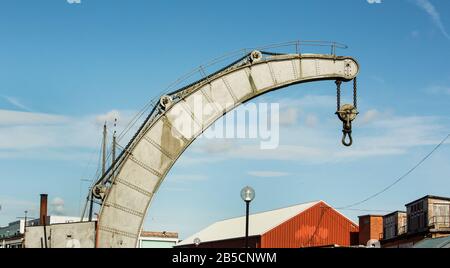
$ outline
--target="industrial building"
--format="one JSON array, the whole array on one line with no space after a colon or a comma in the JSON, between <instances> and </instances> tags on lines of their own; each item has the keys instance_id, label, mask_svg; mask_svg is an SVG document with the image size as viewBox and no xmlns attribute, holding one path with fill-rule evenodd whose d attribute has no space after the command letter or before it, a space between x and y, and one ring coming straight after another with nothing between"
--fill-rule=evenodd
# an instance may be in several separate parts
<instances>
[{"instance_id":1,"label":"industrial building","mask_svg":"<svg viewBox=\"0 0 450 268\"><path fill-rule=\"evenodd\" d=\"M450 198L428 195L411 202L405 205L406 209L406 222L404 219L404 214L399 214L402 220L398 222L398 230L397 235L393 236L390 233L381 240L383 247L412 247L419 242L427 238L436 238L450 236ZM387 219L389 215L384 216Z\"/></svg>"},{"instance_id":2,"label":"industrial building","mask_svg":"<svg viewBox=\"0 0 450 268\"><path fill-rule=\"evenodd\" d=\"M158 232L142 231L140 235L138 244L138 248L173 248L179 241L178 237L178 233L172 232Z\"/></svg>"},{"instance_id":3,"label":"industrial building","mask_svg":"<svg viewBox=\"0 0 450 268\"><path fill-rule=\"evenodd\" d=\"M95 217L90 223L86 217L80 222L81 217L76 217L47 215L47 195L42 193L40 201L40 207L39 218L18 220L10 223L6 226L0 228L0 248L68 248L94 248L96 245L96 239L95 234L97 226ZM174 232L156 232L142 231L138 241L137 247L142 248L172 248L178 241L178 233Z\"/></svg>"},{"instance_id":4,"label":"industrial building","mask_svg":"<svg viewBox=\"0 0 450 268\"><path fill-rule=\"evenodd\" d=\"M249 247L254 248L289 248L316 247L332 245L349 246L358 244L358 225L356 224L323 201L311 202L265 212L252 214L249 217ZM195 234L180 242L176 247L194 247L237 248L244 247L245 243L245 216L220 221L213 224Z\"/></svg>"},{"instance_id":5,"label":"industrial building","mask_svg":"<svg viewBox=\"0 0 450 268\"><path fill-rule=\"evenodd\" d=\"M378 241L382 235L383 225L383 219L381 215L361 215L363 216L359 216L359 245L366 245L370 241Z\"/></svg>"},{"instance_id":6,"label":"industrial building","mask_svg":"<svg viewBox=\"0 0 450 268\"><path fill-rule=\"evenodd\" d=\"M407 211L397 211L384 215L367 215L359 217L360 239L360 244L364 244L371 240L380 240L381 247L392 248L409 248L414 247L420 243L423 245L432 244L432 242L426 243L422 243L423 240L432 241L436 238L441 238L450 236L450 198L428 195L404 205Z\"/></svg>"}]
</instances>

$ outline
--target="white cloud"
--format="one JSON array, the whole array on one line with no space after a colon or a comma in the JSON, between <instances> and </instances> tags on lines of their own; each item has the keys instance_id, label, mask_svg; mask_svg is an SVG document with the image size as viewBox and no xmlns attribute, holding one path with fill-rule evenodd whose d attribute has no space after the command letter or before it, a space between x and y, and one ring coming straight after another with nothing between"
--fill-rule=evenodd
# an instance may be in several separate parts
<instances>
[{"instance_id":1,"label":"white cloud","mask_svg":"<svg viewBox=\"0 0 450 268\"><path fill-rule=\"evenodd\" d=\"M450 40L450 36L447 31L441 19L441 17L435 6L428 0L415 0L416 4L428 14L435 25L441 32L446 38Z\"/></svg>"},{"instance_id":2,"label":"white cloud","mask_svg":"<svg viewBox=\"0 0 450 268\"><path fill-rule=\"evenodd\" d=\"M332 115L327 113L326 115L314 114L318 122L319 116L324 118L318 123L298 124L288 128L281 128L280 139L280 146L273 150L261 150L257 140L230 140L226 141L216 140L209 141L206 148L202 142L188 153L185 159L190 164L199 164L210 163L228 160L239 160L244 159L259 160L295 161L309 164L317 164L329 162L352 161L357 159L390 155L401 155L416 147L437 144L448 131L448 123L445 118L425 116L399 116L388 110L380 111L376 109L368 109L357 118L353 125L353 133L354 145L350 148L343 147L340 142L342 134L340 121ZM286 103L282 101L286 109L290 107L299 107L299 104L308 101L316 101L320 110L324 110L319 106L327 106L326 109L334 108L335 102L335 96L307 96L301 99ZM316 111L317 107L308 107L308 110ZM225 141L226 146L220 144ZM314 128L308 127L315 124Z\"/></svg>"},{"instance_id":3,"label":"white cloud","mask_svg":"<svg viewBox=\"0 0 450 268\"><path fill-rule=\"evenodd\" d=\"M64 215L65 213L65 203L63 199L59 197L55 197L50 203L50 213L54 215Z\"/></svg>"},{"instance_id":4,"label":"white cloud","mask_svg":"<svg viewBox=\"0 0 450 268\"><path fill-rule=\"evenodd\" d=\"M308 114L306 117L305 122L306 126L311 127L316 127L319 121L318 117L316 115L312 114Z\"/></svg>"},{"instance_id":5,"label":"white cloud","mask_svg":"<svg viewBox=\"0 0 450 268\"><path fill-rule=\"evenodd\" d=\"M200 146L200 150L210 154L216 154L225 153L232 150L234 148L235 144L235 140L233 139L216 139L212 140L209 140Z\"/></svg>"},{"instance_id":6,"label":"white cloud","mask_svg":"<svg viewBox=\"0 0 450 268\"><path fill-rule=\"evenodd\" d=\"M31 109L25 105L18 99L14 97L8 96L3 96L4 99L9 103L17 108L18 108L25 111L31 111Z\"/></svg>"},{"instance_id":7,"label":"white cloud","mask_svg":"<svg viewBox=\"0 0 450 268\"><path fill-rule=\"evenodd\" d=\"M22 200L15 197L7 196L0 196L0 203L1 207L0 214L0 225L8 224L6 223L17 220L17 216L24 216L24 211L28 212L27 216L30 218L38 217L39 210L38 205L34 202L27 200Z\"/></svg>"},{"instance_id":8,"label":"white cloud","mask_svg":"<svg viewBox=\"0 0 450 268\"><path fill-rule=\"evenodd\" d=\"M75 117L47 114L4 110L0 110L0 158L31 158L35 157L42 158L54 157L57 159L73 159L73 157L87 157L86 149L98 148L101 137L101 128L98 124L99 119L106 119L115 118L121 116L122 120L118 124L117 129L119 133L123 129L125 124L131 117L132 113L125 111L121 112L113 111L100 116L94 115ZM124 145L128 136L121 141ZM131 136L133 131L129 131Z\"/></svg>"},{"instance_id":9,"label":"white cloud","mask_svg":"<svg viewBox=\"0 0 450 268\"><path fill-rule=\"evenodd\" d=\"M167 187L166 190L170 192L188 192L193 190L189 188L173 187Z\"/></svg>"},{"instance_id":10,"label":"white cloud","mask_svg":"<svg viewBox=\"0 0 450 268\"><path fill-rule=\"evenodd\" d=\"M289 107L291 108L284 109L280 111L280 117L279 122L280 126L291 126L297 124L298 110L297 108Z\"/></svg>"},{"instance_id":11,"label":"white cloud","mask_svg":"<svg viewBox=\"0 0 450 268\"><path fill-rule=\"evenodd\" d=\"M287 176L290 174L285 172L271 171L250 171L246 173L248 174L255 177L271 178L274 177L282 177Z\"/></svg>"},{"instance_id":12,"label":"white cloud","mask_svg":"<svg viewBox=\"0 0 450 268\"><path fill-rule=\"evenodd\" d=\"M107 125L115 124L113 123L117 120L118 122L120 119L120 112L116 110L114 110L107 112L107 113L96 116L95 121L96 119L97 124L102 125L105 123L109 124Z\"/></svg>"},{"instance_id":13,"label":"white cloud","mask_svg":"<svg viewBox=\"0 0 450 268\"><path fill-rule=\"evenodd\" d=\"M207 176L199 174L176 174L168 177L169 180L173 180L175 182L188 182L199 181L203 181L207 180Z\"/></svg>"},{"instance_id":14,"label":"white cloud","mask_svg":"<svg viewBox=\"0 0 450 268\"><path fill-rule=\"evenodd\" d=\"M382 2L382 0L368 0L366 1L370 4L381 4Z\"/></svg>"},{"instance_id":15,"label":"white cloud","mask_svg":"<svg viewBox=\"0 0 450 268\"><path fill-rule=\"evenodd\" d=\"M81 4L81 0L67 0L67 3L72 4Z\"/></svg>"},{"instance_id":16,"label":"white cloud","mask_svg":"<svg viewBox=\"0 0 450 268\"><path fill-rule=\"evenodd\" d=\"M334 107L336 104L336 98L335 96L323 95L307 95L299 99L283 99L279 102L285 105L282 106L289 108L287 107L300 107L304 110L308 110L313 108L316 109L320 109L326 107Z\"/></svg>"},{"instance_id":17,"label":"white cloud","mask_svg":"<svg viewBox=\"0 0 450 268\"><path fill-rule=\"evenodd\" d=\"M374 121L375 119L379 119L380 115L380 113L378 110L374 109L369 109L369 110L362 114L362 115L360 118L360 122L364 124L370 123Z\"/></svg>"},{"instance_id":18,"label":"white cloud","mask_svg":"<svg viewBox=\"0 0 450 268\"><path fill-rule=\"evenodd\" d=\"M53 125L57 124L66 123L69 121L69 118L62 116L48 114L38 113L25 112L6 110L0 110L0 126L8 126L31 125Z\"/></svg>"},{"instance_id":19,"label":"white cloud","mask_svg":"<svg viewBox=\"0 0 450 268\"><path fill-rule=\"evenodd\" d=\"M432 86L427 89L427 92L434 94L439 94L450 95L450 86Z\"/></svg>"}]
</instances>

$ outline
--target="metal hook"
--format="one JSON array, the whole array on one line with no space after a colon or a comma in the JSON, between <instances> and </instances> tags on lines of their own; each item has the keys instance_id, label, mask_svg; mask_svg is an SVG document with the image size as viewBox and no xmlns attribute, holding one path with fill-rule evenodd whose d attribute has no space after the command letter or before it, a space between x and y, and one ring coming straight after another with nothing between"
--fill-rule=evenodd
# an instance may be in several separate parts
<instances>
[{"instance_id":1,"label":"metal hook","mask_svg":"<svg viewBox=\"0 0 450 268\"><path fill-rule=\"evenodd\" d=\"M350 147L352 145L353 141L351 133L351 131L349 132L345 130L343 130L342 144L345 146ZM346 138L348 136L349 141L347 143Z\"/></svg>"}]
</instances>

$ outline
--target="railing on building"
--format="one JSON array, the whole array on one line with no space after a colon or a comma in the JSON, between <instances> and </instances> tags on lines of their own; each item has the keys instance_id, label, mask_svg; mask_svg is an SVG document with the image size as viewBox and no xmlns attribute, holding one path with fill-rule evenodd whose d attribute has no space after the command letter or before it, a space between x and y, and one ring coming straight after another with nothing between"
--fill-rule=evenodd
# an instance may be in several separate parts
<instances>
[{"instance_id":1,"label":"railing on building","mask_svg":"<svg viewBox=\"0 0 450 268\"><path fill-rule=\"evenodd\" d=\"M402 225L404 226L400 226L398 229L398 234L396 235L401 235L407 233L407 225Z\"/></svg>"},{"instance_id":2,"label":"railing on building","mask_svg":"<svg viewBox=\"0 0 450 268\"><path fill-rule=\"evenodd\" d=\"M431 217L430 216L429 223L430 228L438 229L443 228L450 228L450 215L441 215L439 216L435 216Z\"/></svg>"}]
</instances>

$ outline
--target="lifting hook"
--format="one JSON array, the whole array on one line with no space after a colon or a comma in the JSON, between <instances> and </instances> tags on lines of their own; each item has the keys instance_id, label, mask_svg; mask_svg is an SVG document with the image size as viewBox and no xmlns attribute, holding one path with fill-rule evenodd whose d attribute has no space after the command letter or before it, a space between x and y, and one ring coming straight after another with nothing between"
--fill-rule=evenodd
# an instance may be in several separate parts
<instances>
[{"instance_id":1,"label":"lifting hook","mask_svg":"<svg viewBox=\"0 0 450 268\"><path fill-rule=\"evenodd\" d=\"M358 111L357 110L353 105L349 104L344 104L341 109L336 112L336 115L337 113L339 119L343 122L343 131L342 144L346 146L351 146L353 142L352 135L352 122L356 117L358 115ZM347 140L348 137L348 142Z\"/></svg>"},{"instance_id":2,"label":"lifting hook","mask_svg":"<svg viewBox=\"0 0 450 268\"><path fill-rule=\"evenodd\" d=\"M340 101L341 89L341 85L342 81L336 81L337 89L337 111L336 113L338 117L343 123L343 128L342 133L343 131L342 141L341 139L343 145L348 147L353 144L352 131L352 124L353 120L355 120L358 113L356 105L356 77L354 83L354 104L345 104L341 106Z\"/></svg>"}]
</instances>

